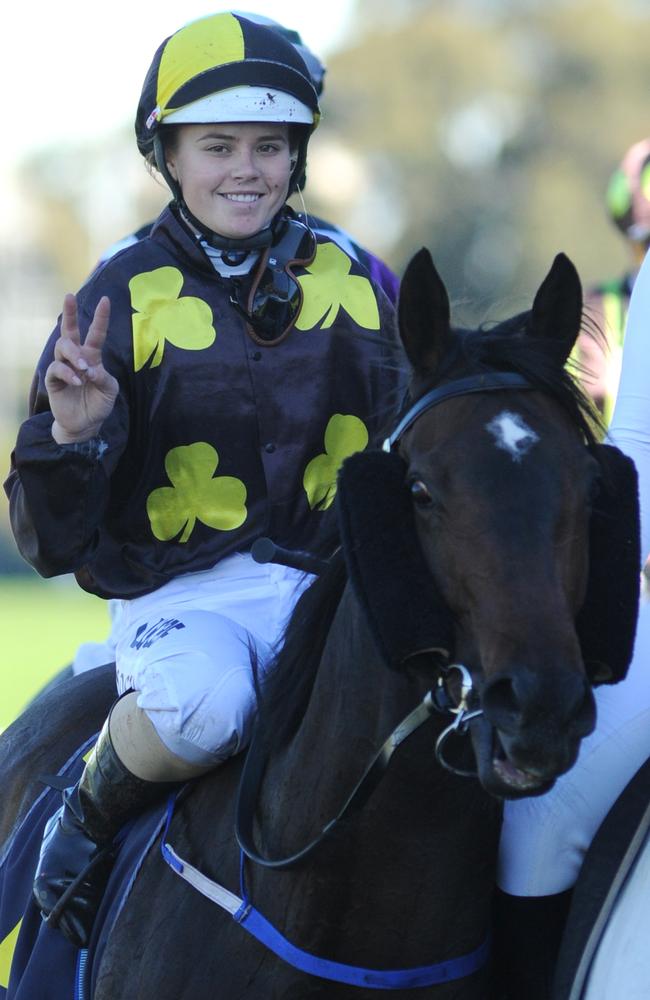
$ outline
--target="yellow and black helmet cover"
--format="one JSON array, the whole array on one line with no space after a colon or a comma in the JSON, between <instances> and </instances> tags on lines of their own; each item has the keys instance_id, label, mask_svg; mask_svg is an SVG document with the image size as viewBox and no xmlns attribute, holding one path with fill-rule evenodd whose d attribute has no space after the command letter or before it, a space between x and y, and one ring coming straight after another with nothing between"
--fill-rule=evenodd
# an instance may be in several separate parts
<instances>
[{"instance_id":1,"label":"yellow and black helmet cover","mask_svg":"<svg viewBox=\"0 0 650 1000\"><path fill-rule=\"evenodd\" d=\"M166 118L183 108L216 93L242 87L265 88L288 95L307 108L313 116L307 131L311 131L317 124L320 116L318 98L305 63L292 44L272 29L232 13L219 13L190 22L168 37L158 48L145 79L138 107L135 125L138 148L144 156L152 150L154 137Z\"/></svg>"}]
</instances>

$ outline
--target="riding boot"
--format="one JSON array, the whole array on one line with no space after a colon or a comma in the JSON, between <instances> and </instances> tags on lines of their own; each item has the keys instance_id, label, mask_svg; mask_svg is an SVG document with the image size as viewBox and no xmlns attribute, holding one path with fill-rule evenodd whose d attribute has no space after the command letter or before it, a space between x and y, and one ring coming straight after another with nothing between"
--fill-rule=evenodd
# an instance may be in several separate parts
<instances>
[{"instance_id":1,"label":"riding boot","mask_svg":"<svg viewBox=\"0 0 650 1000\"><path fill-rule=\"evenodd\" d=\"M493 979L491 1000L551 1000L554 971L572 894L571 890L548 896L531 897L515 896L496 890L494 906L493 962Z\"/></svg>"},{"instance_id":2,"label":"riding boot","mask_svg":"<svg viewBox=\"0 0 650 1000\"><path fill-rule=\"evenodd\" d=\"M63 806L47 822L35 876L33 893L36 903L48 925L59 928L66 938L78 947L86 947L115 858L114 838L127 821L161 798L180 783L208 769L186 765L164 747L147 717L135 704L135 692L117 701L106 722L77 784L63 791ZM142 766L142 759L154 762L149 766ZM133 756L133 747L137 745L140 755ZM120 753L122 743L127 753ZM136 760L134 769L130 757ZM153 773L152 781L146 771ZM131 768L124 763L125 756Z\"/></svg>"}]
</instances>

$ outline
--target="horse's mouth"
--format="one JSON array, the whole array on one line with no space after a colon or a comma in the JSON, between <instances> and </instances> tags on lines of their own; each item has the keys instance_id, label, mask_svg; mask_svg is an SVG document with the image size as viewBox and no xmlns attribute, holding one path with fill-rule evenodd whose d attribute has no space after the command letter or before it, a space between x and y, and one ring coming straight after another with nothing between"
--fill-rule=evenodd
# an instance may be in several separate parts
<instances>
[{"instance_id":1,"label":"horse's mouth","mask_svg":"<svg viewBox=\"0 0 650 1000\"><path fill-rule=\"evenodd\" d=\"M532 769L528 770L514 763L508 756L497 730L483 716L470 725L477 764L478 776L481 783L488 792L498 797L513 798L543 794L551 788L555 779Z\"/></svg>"},{"instance_id":2,"label":"horse's mouth","mask_svg":"<svg viewBox=\"0 0 650 1000\"><path fill-rule=\"evenodd\" d=\"M506 757L497 733L495 732L495 752L492 758L492 768L497 780L513 794L529 795L546 791L552 783L536 774L517 767Z\"/></svg>"}]
</instances>

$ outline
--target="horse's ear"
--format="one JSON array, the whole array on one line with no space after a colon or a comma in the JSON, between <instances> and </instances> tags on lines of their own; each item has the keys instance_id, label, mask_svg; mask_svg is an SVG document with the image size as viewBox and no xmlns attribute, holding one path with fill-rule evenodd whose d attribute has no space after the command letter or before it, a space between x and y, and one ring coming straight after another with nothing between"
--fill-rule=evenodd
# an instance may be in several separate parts
<instances>
[{"instance_id":1,"label":"horse's ear","mask_svg":"<svg viewBox=\"0 0 650 1000\"><path fill-rule=\"evenodd\" d=\"M544 339L554 350L554 354L561 365L565 363L570 354L581 327L583 302L581 283L576 268L565 254L559 253L555 258L550 270L537 292L532 308L530 332L534 335Z\"/></svg>"},{"instance_id":2,"label":"horse's ear","mask_svg":"<svg viewBox=\"0 0 650 1000\"><path fill-rule=\"evenodd\" d=\"M450 308L448 295L445 286L434 265L430 253L425 247L413 256L407 267L400 285L398 315L401 338L408 358L415 371L425 370L431 372L435 370L448 345L450 329Z\"/></svg>"}]
</instances>

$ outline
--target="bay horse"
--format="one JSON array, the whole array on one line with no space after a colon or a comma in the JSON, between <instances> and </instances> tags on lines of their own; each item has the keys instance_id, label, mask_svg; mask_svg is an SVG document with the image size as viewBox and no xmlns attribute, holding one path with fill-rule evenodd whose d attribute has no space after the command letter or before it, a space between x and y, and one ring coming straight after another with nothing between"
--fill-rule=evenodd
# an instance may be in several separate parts
<instances>
[{"instance_id":1,"label":"bay horse","mask_svg":"<svg viewBox=\"0 0 650 1000\"><path fill-rule=\"evenodd\" d=\"M342 547L299 601L273 668L261 683L259 717L250 751L195 782L175 805L162 840L167 852L149 851L92 973L91 1000L366 1000L387 986L385 970L440 970L406 983L397 977L392 996L484 1000L487 994L486 942L489 934L501 799L543 793L575 760L581 740L595 725L594 701L576 621L590 591L590 514L603 466L590 424L589 405L564 368L581 324L582 295L577 273L568 259L558 254L529 311L486 330L452 330L448 295L427 251L415 255L403 277L399 306L400 333L412 371L408 407L381 451L351 457L340 472L337 499ZM248 901L291 946L336 966L371 971L361 985L310 974L282 959L218 906L179 878L169 856L181 859L236 895L244 868ZM49 713L51 740L58 726L50 706L65 705L66 726L80 741L93 731L71 680L31 707L29 713ZM12 742L11 727L0 741L5 812L18 808L10 777L34 749ZM106 687L108 667L97 672Z\"/></svg>"}]
</instances>

